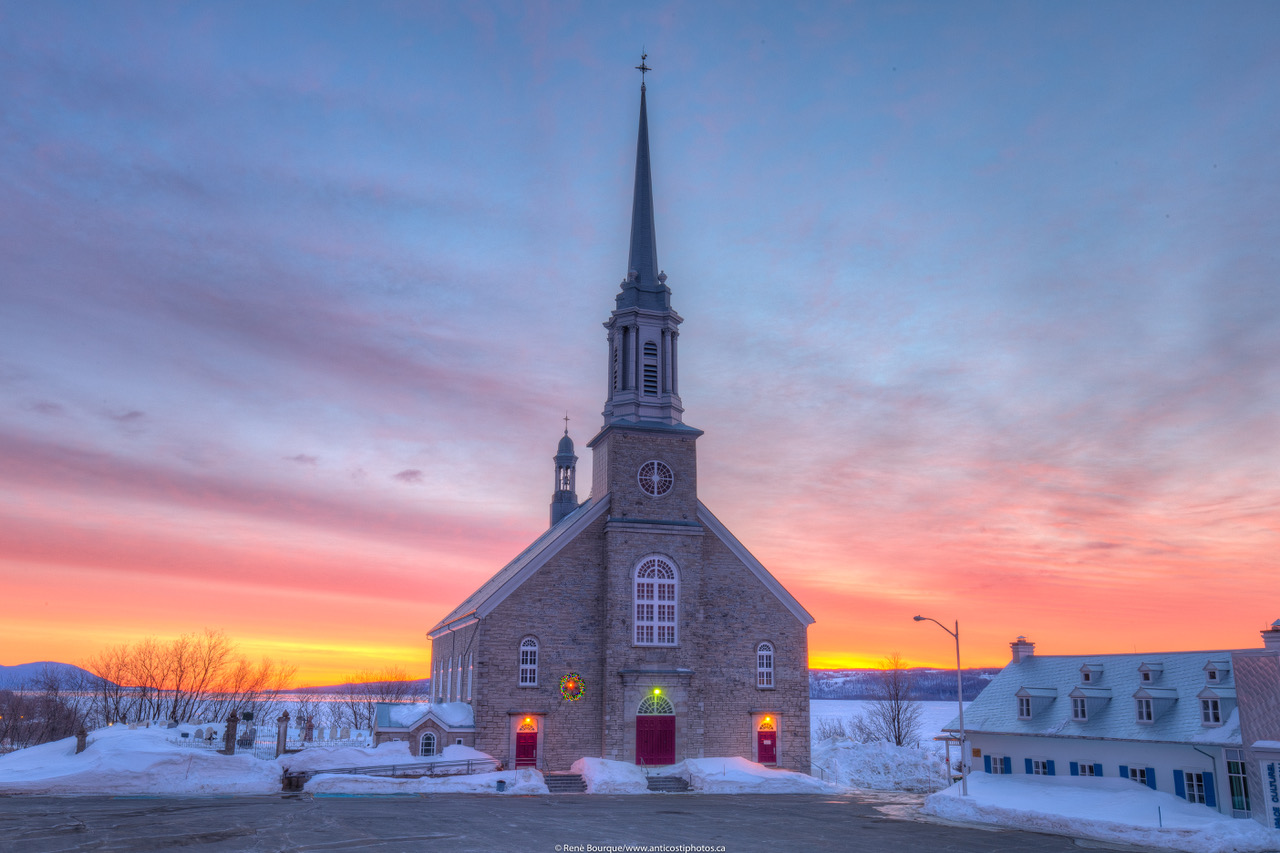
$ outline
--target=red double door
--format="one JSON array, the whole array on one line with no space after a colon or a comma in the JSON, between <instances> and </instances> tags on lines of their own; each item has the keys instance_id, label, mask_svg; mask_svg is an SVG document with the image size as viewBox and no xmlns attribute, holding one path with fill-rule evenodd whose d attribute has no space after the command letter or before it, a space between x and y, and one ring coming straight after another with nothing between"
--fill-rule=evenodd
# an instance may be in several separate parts
<instances>
[{"instance_id":1,"label":"red double door","mask_svg":"<svg viewBox=\"0 0 1280 853\"><path fill-rule=\"evenodd\" d=\"M666 765L674 763L675 715L637 715L636 720L636 763L648 765Z\"/></svg>"}]
</instances>

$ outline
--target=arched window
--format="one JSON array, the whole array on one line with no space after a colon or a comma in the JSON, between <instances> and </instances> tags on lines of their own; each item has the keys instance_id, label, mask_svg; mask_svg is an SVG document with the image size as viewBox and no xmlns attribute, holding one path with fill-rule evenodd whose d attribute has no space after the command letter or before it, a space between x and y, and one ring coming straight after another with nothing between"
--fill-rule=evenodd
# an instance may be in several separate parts
<instances>
[{"instance_id":1,"label":"arched window","mask_svg":"<svg viewBox=\"0 0 1280 853\"><path fill-rule=\"evenodd\" d=\"M667 559L655 555L644 558L636 569L634 593L635 605L635 645L673 646L677 644L677 623L678 579L675 567Z\"/></svg>"},{"instance_id":2,"label":"arched window","mask_svg":"<svg viewBox=\"0 0 1280 853\"><path fill-rule=\"evenodd\" d=\"M520 643L519 676L519 686L524 687L537 686L538 642L534 637L527 637Z\"/></svg>"},{"instance_id":3,"label":"arched window","mask_svg":"<svg viewBox=\"0 0 1280 853\"><path fill-rule=\"evenodd\" d=\"M674 715L675 711L673 706L669 699L664 696L650 694L640 703L637 714L642 716L657 715Z\"/></svg>"},{"instance_id":4,"label":"arched window","mask_svg":"<svg viewBox=\"0 0 1280 853\"><path fill-rule=\"evenodd\" d=\"M426 757L436 755L436 735L431 732L427 732L422 735L420 745L420 756Z\"/></svg>"},{"instance_id":5,"label":"arched window","mask_svg":"<svg viewBox=\"0 0 1280 853\"><path fill-rule=\"evenodd\" d=\"M757 688L774 688L774 648L769 642L761 642L757 648Z\"/></svg>"},{"instance_id":6,"label":"arched window","mask_svg":"<svg viewBox=\"0 0 1280 853\"><path fill-rule=\"evenodd\" d=\"M758 731L775 731L775 725L770 718L767 717L759 723Z\"/></svg>"}]
</instances>

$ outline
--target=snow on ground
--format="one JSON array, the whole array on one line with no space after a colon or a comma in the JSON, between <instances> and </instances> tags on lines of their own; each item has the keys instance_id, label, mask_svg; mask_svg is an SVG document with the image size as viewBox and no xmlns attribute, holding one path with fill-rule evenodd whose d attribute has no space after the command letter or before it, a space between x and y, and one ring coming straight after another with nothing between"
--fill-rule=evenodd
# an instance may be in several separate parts
<instances>
[{"instance_id":1,"label":"snow on ground","mask_svg":"<svg viewBox=\"0 0 1280 853\"><path fill-rule=\"evenodd\" d=\"M535 770L523 769L466 775L414 779L340 775L322 775L314 777L306 784L305 791L314 794L404 794L463 793L497 793L497 782L504 781L506 794L549 794L541 773Z\"/></svg>"},{"instance_id":2,"label":"snow on ground","mask_svg":"<svg viewBox=\"0 0 1280 853\"><path fill-rule=\"evenodd\" d=\"M942 752L931 745L923 748L896 747L886 742L862 744L845 737L822 740L813 744L811 760L816 775L841 786L880 791L935 792L949 785L949 772Z\"/></svg>"},{"instance_id":3,"label":"snow on ground","mask_svg":"<svg viewBox=\"0 0 1280 853\"><path fill-rule=\"evenodd\" d=\"M689 782L691 790L701 793L733 794L738 793L843 793L842 789L806 774L784 770L770 769L740 757L687 759L665 770L663 774L681 776Z\"/></svg>"},{"instance_id":4,"label":"snow on ground","mask_svg":"<svg viewBox=\"0 0 1280 853\"><path fill-rule=\"evenodd\" d=\"M0 793L47 794L155 794L178 795L203 794L262 794L281 791L281 768L273 761L263 761L248 755L224 756L215 751L174 745L168 741L177 730L159 727L132 729L119 725L93 731L83 754L75 755L75 737L16 751L0 758Z\"/></svg>"},{"instance_id":5,"label":"snow on ground","mask_svg":"<svg viewBox=\"0 0 1280 853\"><path fill-rule=\"evenodd\" d=\"M586 784L588 793L609 794L648 793L647 778L637 764L597 758L583 758L575 761L571 767L572 772L581 774Z\"/></svg>"},{"instance_id":6,"label":"snow on ground","mask_svg":"<svg viewBox=\"0 0 1280 853\"><path fill-rule=\"evenodd\" d=\"M990 824L1068 836L1201 853L1263 853L1280 849L1280 833L1251 820L1233 819L1203 805L1189 803L1169 793L1156 791L1122 778L1007 776L978 773L968 776L969 798L961 797L959 784L926 798L924 813L949 820Z\"/></svg>"}]
</instances>

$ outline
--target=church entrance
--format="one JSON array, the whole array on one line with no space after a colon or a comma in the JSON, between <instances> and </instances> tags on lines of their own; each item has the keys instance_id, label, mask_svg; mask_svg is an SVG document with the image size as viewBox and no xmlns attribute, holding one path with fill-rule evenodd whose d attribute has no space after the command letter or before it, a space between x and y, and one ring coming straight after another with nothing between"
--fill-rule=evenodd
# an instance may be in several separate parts
<instances>
[{"instance_id":1,"label":"church entrance","mask_svg":"<svg viewBox=\"0 0 1280 853\"><path fill-rule=\"evenodd\" d=\"M641 703L636 716L636 764L652 766L673 764L675 760L675 721L674 708L669 700L657 693L646 697Z\"/></svg>"},{"instance_id":2,"label":"church entrance","mask_svg":"<svg viewBox=\"0 0 1280 853\"><path fill-rule=\"evenodd\" d=\"M526 718L518 727L516 735L516 744L515 767L536 767L538 756L538 735L536 722L530 718Z\"/></svg>"},{"instance_id":3,"label":"church entrance","mask_svg":"<svg viewBox=\"0 0 1280 853\"><path fill-rule=\"evenodd\" d=\"M757 762L764 765L777 765L777 734L774 723L767 716L760 724L757 733Z\"/></svg>"}]
</instances>

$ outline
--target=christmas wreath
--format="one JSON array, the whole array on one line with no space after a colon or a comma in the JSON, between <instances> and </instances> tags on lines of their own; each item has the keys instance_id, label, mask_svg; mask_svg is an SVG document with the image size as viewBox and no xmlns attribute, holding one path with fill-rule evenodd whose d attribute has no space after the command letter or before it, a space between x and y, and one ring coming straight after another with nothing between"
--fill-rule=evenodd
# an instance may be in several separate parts
<instances>
[{"instance_id":1,"label":"christmas wreath","mask_svg":"<svg viewBox=\"0 0 1280 853\"><path fill-rule=\"evenodd\" d=\"M585 691L585 686L582 678L577 672L571 672L560 678L560 688L562 697L567 700L574 701L581 699Z\"/></svg>"}]
</instances>

